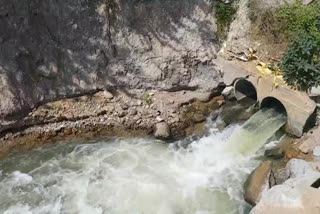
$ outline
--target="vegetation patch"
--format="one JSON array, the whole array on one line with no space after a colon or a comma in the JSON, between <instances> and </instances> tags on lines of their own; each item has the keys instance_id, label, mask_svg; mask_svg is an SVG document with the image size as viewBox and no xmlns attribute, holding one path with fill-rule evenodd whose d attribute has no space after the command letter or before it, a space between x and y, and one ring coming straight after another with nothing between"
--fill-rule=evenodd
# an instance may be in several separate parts
<instances>
[{"instance_id":1,"label":"vegetation patch","mask_svg":"<svg viewBox=\"0 0 320 214\"><path fill-rule=\"evenodd\" d=\"M284 79L286 83L296 89L303 91L307 91L313 87L319 86L320 84L320 40L313 35L305 32L298 35L301 36L293 41L289 49L286 53L282 61L279 65L280 69L282 70Z\"/></svg>"},{"instance_id":2,"label":"vegetation patch","mask_svg":"<svg viewBox=\"0 0 320 214\"><path fill-rule=\"evenodd\" d=\"M227 4L220 1L217 1L214 5L215 15L217 22L217 35L220 41L220 42L226 39L230 26L231 22L234 20L237 10L237 6L236 8L235 3L230 4L232 3Z\"/></svg>"},{"instance_id":3,"label":"vegetation patch","mask_svg":"<svg viewBox=\"0 0 320 214\"><path fill-rule=\"evenodd\" d=\"M286 83L296 89L303 91L308 91L313 87L320 86L320 2L317 1L307 6L303 6L298 0L295 4L289 5L279 8L276 15L278 19L280 19L283 24L281 29L288 37L291 42L291 44L284 56L282 61L279 66L283 73L283 76Z\"/></svg>"},{"instance_id":4,"label":"vegetation patch","mask_svg":"<svg viewBox=\"0 0 320 214\"><path fill-rule=\"evenodd\" d=\"M320 39L319 29L320 19L320 2L318 1L306 6L302 5L300 1L296 1L296 3L292 4L287 4L277 9L276 14L275 13L276 18L280 24L278 30L283 33L287 35L289 39L299 36L301 32L307 33Z\"/></svg>"},{"instance_id":5,"label":"vegetation patch","mask_svg":"<svg viewBox=\"0 0 320 214\"><path fill-rule=\"evenodd\" d=\"M150 106L153 102L152 98L152 94L150 93L145 93L143 96L143 103L148 106Z\"/></svg>"},{"instance_id":6,"label":"vegetation patch","mask_svg":"<svg viewBox=\"0 0 320 214\"><path fill-rule=\"evenodd\" d=\"M250 18L253 24L252 30L257 37L263 36L271 40L274 44L287 43L288 46L281 61L278 66L281 70L284 79L287 84L296 89L303 91L307 91L313 87L320 85L320 31L320 1L317 0L307 6L303 5L300 0L298 0L292 4L285 4L278 8L273 8L261 9L256 1L251 1L250 5Z\"/></svg>"}]
</instances>

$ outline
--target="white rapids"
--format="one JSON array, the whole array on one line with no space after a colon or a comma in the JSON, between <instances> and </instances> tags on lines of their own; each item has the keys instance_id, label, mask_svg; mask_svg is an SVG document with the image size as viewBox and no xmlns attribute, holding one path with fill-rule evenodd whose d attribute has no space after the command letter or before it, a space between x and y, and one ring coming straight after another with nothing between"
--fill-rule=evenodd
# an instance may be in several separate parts
<instances>
[{"instance_id":1,"label":"white rapids","mask_svg":"<svg viewBox=\"0 0 320 214\"><path fill-rule=\"evenodd\" d=\"M260 162L254 158L256 151L285 123L285 118L276 114L273 110L261 110L242 126L238 125L232 125L220 132L216 129L212 128L209 135L190 143L187 148L179 147L182 141L169 145L153 139L130 139L114 138L102 139L84 144L59 144L8 158L0 163L0 213L9 214L228 214L249 213L250 207L243 201L243 184L247 176Z\"/></svg>"}]
</instances>

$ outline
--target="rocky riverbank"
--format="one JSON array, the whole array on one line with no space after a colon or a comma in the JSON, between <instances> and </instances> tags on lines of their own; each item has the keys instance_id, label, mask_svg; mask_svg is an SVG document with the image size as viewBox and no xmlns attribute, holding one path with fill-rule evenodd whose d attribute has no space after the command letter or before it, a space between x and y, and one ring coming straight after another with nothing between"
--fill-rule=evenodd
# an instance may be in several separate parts
<instances>
[{"instance_id":1,"label":"rocky riverbank","mask_svg":"<svg viewBox=\"0 0 320 214\"><path fill-rule=\"evenodd\" d=\"M11 151L19 149L30 149L36 146L50 142L56 142L62 140L77 140L85 138L89 138L107 136L125 136L123 137L153 135L158 138L163 139L178 138L193 134L195 131L199 134L203 133L204 123L208 115L214 110L218 109L225 101L223 96L214 96L219 94L219 90L213 93L205 93L188 91L168 92L151 91L147 92L137 90L135 91L100 91L96 93L84 96L47 103L36 108L24 118L20 120L16 128L3 133L0 139L0 153L5 154Z\"/></svg>"},{"instance_id":2,"label":"rocky riverbank","mask_svg":"<svg viewBox=\"0 0 320 214\"><path fill-rule=\"evenodd\" d=\"M319 181L320 177L320 128L316 127L307 133L301 138L294 138L284 135L276 145L273 145L265 151L265 159L255 171L249 177L245 185L245 197L246 201L255 206L252 212L253 214L282 213L292 213L296 214L307 213L320 213L320 204L319 200L320 193L319 189L320 185Z\"/></svg>"},{"instance_id":3,"label":"rocky riverbank","mask_svg":"<svg viewBox=\"0 0 320 214\"><path fill-rule=\"evenodd\" d=\"M256 49L261 60L278 60L288 45L279 41L271 45L268 39L252 33L259 26L252 21L250 16L283 4L282 0L272 0L267 3L261 0L239 0L236 13L224 44L219 43L216 12L211 2L206 0L120 1L112 8L103 0L70 0L60 1L50 4L44 1L13 0L9 2L0 0L0 58L0 157L4 157L11 152L32 149L39 145L61 141L74 141L106 136L121 136L126 137L153 136L165 140L175 139L195 134L202 136L205 132L205 119L215 110L220 109L233 89L231 86L237 78L248 77L256 68L256 63L250 63L250 49ZM315 127L300 138L286 136L277 144L266 150L264 162L252 173L246 185L245 199L255 207L252 213L319 213L319 203L313 199L319 197L319 190L310 187L319 175L320 136L319 127ZM232 108L228 102L220 115L227 126L234 121L248 119L254 111L247 112L240 108ZM227 63L217 56L218 50L225 58L242 60L248 71ZM297 110L293 109L290 113L297 118L300 134L305 131L306 114L296 114ZM283 84L286 90L279 95L292 106L292 90ZM275 86L271 76L270 87L259 90L266 93L264 97L270 96L280 85ZM257 85L262 78L268 78L261 74L255 74ZM304 99L296 105L303 109L306 104ZM228 86L221 97L221 91Z\"/></svg>"}]
</instances>

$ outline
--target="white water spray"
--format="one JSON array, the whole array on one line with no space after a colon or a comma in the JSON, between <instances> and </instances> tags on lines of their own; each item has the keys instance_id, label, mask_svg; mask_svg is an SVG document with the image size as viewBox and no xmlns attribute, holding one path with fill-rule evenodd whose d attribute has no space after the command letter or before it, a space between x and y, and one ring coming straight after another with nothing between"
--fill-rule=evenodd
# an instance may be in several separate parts
<instances>
[{"instance_id":1,"label":"white water spray","mask_svg":"<svg viewBox=\"0 0 320 214\"><path fill-rule=\"evenodd\" d=\"M261 110L242 126L236 125L230 126L220 132L214 129L209 135L191 143L185 150L181 147L177 149L179 142L170 146L159 141L148 139L126 139L116 138L100 140L93 143L76 145L62 144L11 158L1 163L0 166L3 171L0 175L0 212L6 214L123 214L228 214L249 213L248 205L243 201L242 192L242 186L248 174L257 166L258 162L251 157L285 122L285 118L272 110Z\"/></svg>"}]
</instances>

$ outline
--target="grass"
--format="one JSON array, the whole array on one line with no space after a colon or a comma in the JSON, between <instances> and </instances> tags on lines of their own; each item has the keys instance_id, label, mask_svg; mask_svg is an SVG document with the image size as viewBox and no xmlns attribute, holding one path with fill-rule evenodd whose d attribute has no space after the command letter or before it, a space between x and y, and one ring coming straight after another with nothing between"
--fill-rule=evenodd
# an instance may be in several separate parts
<instances>
[{"instance_id":1,"label":"grass","mask_svg":"<svg viewBox=\"0 0 320 214\"><path fill-rule=\"evenodd\" d=\"M143 96L143 103L148 106L150 106L153 102L152 98L152 94L148 93L145 93Z\"/></svg>"},{"instance_id":2,"label":"grass","mask_svg":"<svg viewBox=\"0 0 320 214\"><path fill-rule=\"evenodd\" d=\"M279 30L288 36L288 38L298 36L300 32L305 32L311 35L317 37L320 41L320 31L319 33L320 25L320 1L315 1L311 4L306 6L302 5L300 1L296 1L296 3L292 4L287 4L277 10L275 15L276 19L280 22Z\"/></svg>"},{"instance_id":3,"label":"grass","mask_svg":"<svg viewBox=\"0 0 320 214\"><path fill-rule=\"evenodd\" d=\"M250 7L250 11L249 15L252 22L252 26L251 30L255 36L255 38L266 38L270 41L270 44L276 44L287 43L288 45L284 53L284 55L279 65L282 71L284 79L288 85L296 89L304 91L308 91L311 87L320 85L320 4L320 0L316 0L312 3L308 5L302 5L301 1L297 0L295 3L289 4L287 3L277 8L269 8L261 9L257 1L252 0L249 6ZM275 46L273 51L278 51Z\"/></svg>"},{"instance_id":4,"label":"grass","mask_svg":"<svg viewBox=\"0 0 320 214\"><path fill-rule=\"evenodd\" d=\"M222 2L219 1L214 4L215 16L215 17L217 21L217 35L220 41L222 41L226 39L230 26L230 25L234 19L237 11L237 6L236 8L235 3L230 4L226 4Z\"/></svg>"},{"instance_id":5,"label":"grass","mask_svg":"<svg viewBox=\"0 0 320 214\"><path fill-rule=\"evenodd\" d=\"M278 8L265 8L263 9L259 7L259 3L255 0L251 0L249 7L249 17L252 22L252 27L251 31L258 35L267 36L274 40L278 40L279 43L283 41L288 41L299 35L302 32L306 32L320 38L319 34L320 22L320 1L318 0L315 1L309 5L305 6L301 4L300 0L298 0L292 4L287 3L282 6Z\"/></svg>"}]
</instances>

